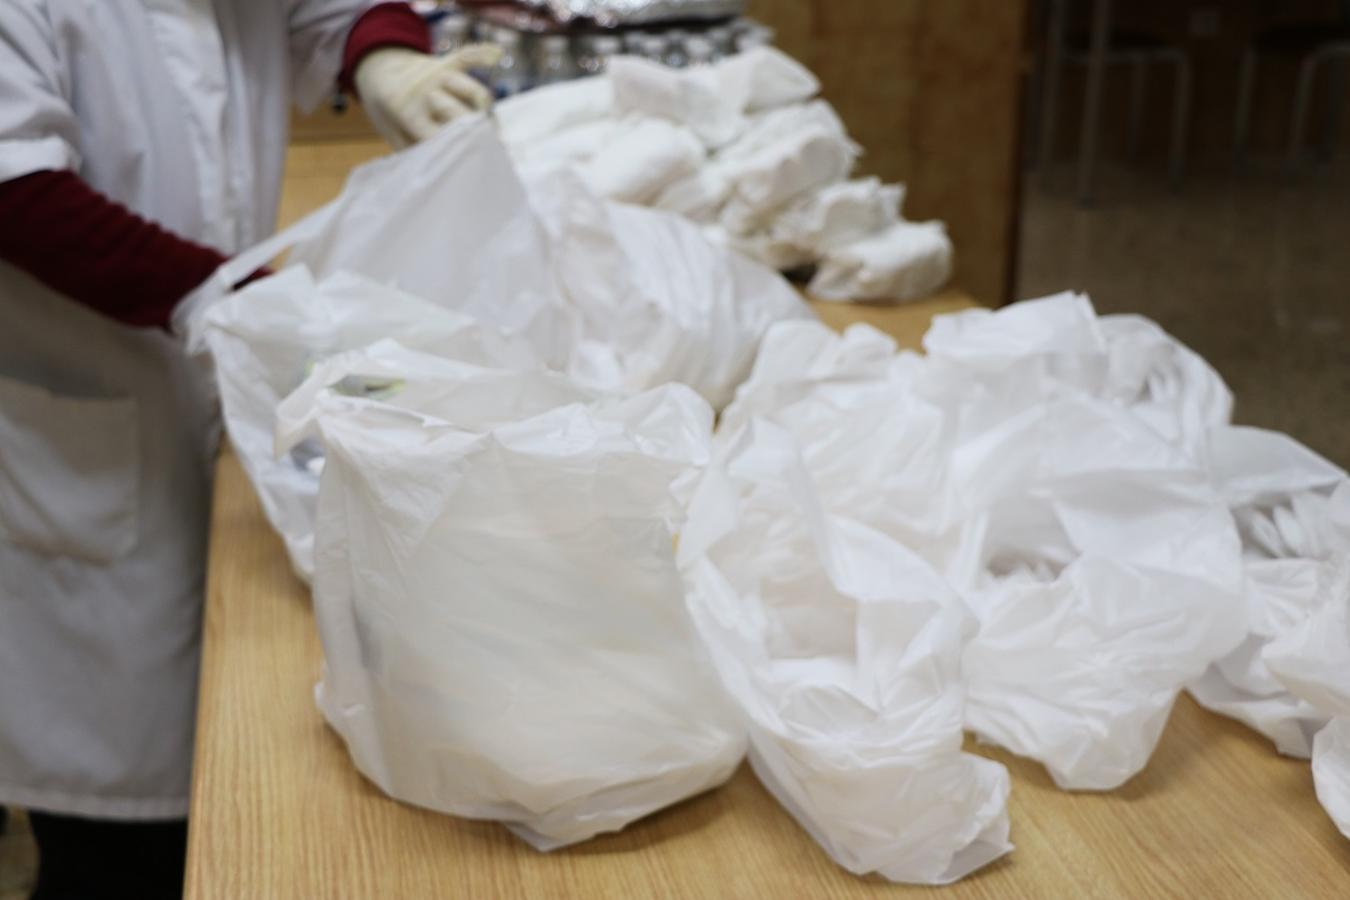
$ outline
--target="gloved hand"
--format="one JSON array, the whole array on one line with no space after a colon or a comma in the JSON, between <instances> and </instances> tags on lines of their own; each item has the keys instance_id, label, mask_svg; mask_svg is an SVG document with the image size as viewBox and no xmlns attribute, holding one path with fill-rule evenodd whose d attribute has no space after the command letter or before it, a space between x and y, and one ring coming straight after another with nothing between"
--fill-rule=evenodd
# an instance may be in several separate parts
<instances>
[{"instance_id":1,"label":"gloved hand","mask_svg":"<svg viewBox=\"0 0 1350 900\"><path fill-rule=\"evenodd\" d=\"M381 48L367 54L358 65L354 78L357 91L373 125L395 149L401 149L431 136L454 119L490 107L493 98L489 89L467 73L472 69L491 69L500 60L502 50L494 45L480 44L467 46L444 57L435 57L402 47Z\"/></svg>"}]
</instances>

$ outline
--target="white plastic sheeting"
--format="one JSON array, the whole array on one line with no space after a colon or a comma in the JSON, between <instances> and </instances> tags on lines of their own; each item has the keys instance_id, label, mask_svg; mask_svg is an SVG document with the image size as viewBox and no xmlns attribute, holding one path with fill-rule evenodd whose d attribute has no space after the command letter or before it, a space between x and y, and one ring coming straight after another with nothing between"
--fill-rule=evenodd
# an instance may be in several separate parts
<instances>
[{"instance_id":1,"label":"white plastic sheeting","mask_svg":"<svg viewBox=\"0 0 1350 900\"><path fill-rule=\"evenodd\" d=\"M764 784L840 865L857 874L877 872L892 880L930 884L955 881L1011 850L1006 804L1010 779L1001 765L963 752L962 647L976 626L954 592L924 560L884 534L826 504L827 499L802 455L812 450L780 426L757 420L723 435L720 456L696 487L679 558L689 586L689 605L727 687L750 721L751 762ZM836 434L840 449L854 436Z\"/></svg>"},{"instance_id":2,"label":"white plastic sheeting","mask_svg":"<svg viewBox=\"0 0 1350 900\"><path fill-rule=\"evenodd\" d=\"M1350 839L1350 716L1335 717L1316 737L1312 760L1315 787L1319 800L1343 835Z\"/></svg>"},{"instance_id":3,"label":"white plastic sheeting","mask_svg":"<svg viewBox=\"0 0 1350 900\"><path fill-rule=\"evenodd\" d=\"M353 274L339 273L317 283L306 268L298 265L229 297L207 310L206 338L214 357L224 416L233 445L262 502L267 517L285 541L294 567L307 579L312 578L315 509L322 450L308 446L278 459L272 454L277 405L305 379L314 364L340 352L361 348L388 337L469 362L524 368L539 366L533 350L522 341L508 339L495 329L480 327L474 319Z\"/></svg>"},{"instance_id":4,"label":"white plastic sheeting","mask_svg":"<svg viewBox=\"0 0 1350 900\"><path fill-rule=\"evenodd\" d=\"M1350 839L1350 482L1342 482L1333 495L1325 521L1331 534L1341 548L1332 554L1327 565L1330 569L1322 602L1315 610L1264 648L1263 661L1271 672L1293 695L1330 720L1315 736L1312 748L1312 768L1318 798L1342 833ZM1306 539L1306 530L1297 536Z\"/></svg>"},{"instance_id":5,"label":"white plastic sheeting","mask_svg":"<svg viewBox=\"0 0 1350 900\"><path fill-rule=\"evenodd\" d=\"M1008 852L1007 772L961 750L963 729L1041 762L1066 789L1111 789L1145 767L1180 689L1267 732L1285 752L1311 756L1320 799L1346 829L1350 700L1350 484L1342 471L1284 436L1231 425L1232 397L1211 367L1148 320L1099 315L1074 294L937 319L919 357L864 325L839 336L813 320L775 273L708 242L700 226L667 213L606 202L565 172L534 170L520 180L488 126L471 119L422 146L359 172L340 200L270 246L305 262L204 310L193 329L214 353L230 435L300 570L312 569L328 667L318 700L362 771L395 797L455 814L500 819L543 849L584 839L722 782L745 750L766 786L843 867L900 881L945 884ZM794 201L782 242L826 239L899 205L876 183ZM713 435L711 411L733 397ZM280 418L279 459L268 443Z\"/></svg>"},{"instance_id":6,"label":"white plastic sheeting","mask_svg":"<svg viewBox=\"0 0 1350 900\"><path fill-rule=\"evenodd\" d=\"M599 395L556 374L488 369L383 343L325 361L281 411L279 450L318 436L328 452L320 494L314 601L326 659L318 704L363 773L393 797L455 815L501 820L534 846L547 849L587 839L721 783L735 770L744 752L744 733L689 622L673 544L682 513L670 490L674 480L706 462L714 414L698 395L678 384L623 399Z\"/></svg>"},{"instance_id":7,"label":"white plastic sheeting","mask_svg":"<svg viewBox=\"0 0 1350 900\"><path fill-rule=\"evenodd\" d=\"M552 277L580 324L579 333L566 369L578 378L606 389L635 391L674 381L692 386L718 409L726 405L751 369L761 337L774 322L812 317L798 296L779 276L761 265L709 242L697 226L673 215L601 201L564 172L532 180L529 185L533 207L550 237Z\"/></svg>"},{"instance_id":8,"label":"white plastic sheeting","mask_svg":"<svg viewBox=\"0 0 1350 900\"><path fill-rule=\"evenodd\" d=\"M773 321L811 315L794 291L775 272L709 242L696 226L673 215L610 203L591 196L574 179L546 178L526 190L489 125L477 119L448 129L434 140L357 170L338 200L263 247L264 255L290 248L293 267L204 309L193 324L196 339L211 349L215 362L228 432L273 524L284 537L298 573L311 577L317 450L306 449L291 459L273 460L270 447L275 405L302 381L310 362L387 337L438 351L461 339L491 354L456 358L500 366L552 368L602 389L634 393L671 382L687 383L721 407L750 370L761 335Z\"/></svg>"},{"instance_id":9,"label":"white plastic sheeting","mask_svg":"<svg viewBox=\"0 0 1350 900\"><path fill-rule=\"evenodd\" d=\"M1191 694L1205 706L1240 720L1269 737L1283 754L1307 758L1311 753L1313 736L1326 722L1327 715L1288 689L1268 670L1262 654L1270 643L1300 625L1343 589L1348 567L1344 559L1350 551L1350 533L1340 535L1333 520L1333 492L1339 488L1344 501L1350 502L1350 486L1343 471L1283 435L1247 428L1226 428L1215 432L1210 448L1215 480L1231 507L1243 541L1248 590L1249 634L1244 644L1190 686Z\"/></svg>"},{"instance_id":10,"label":"white plastic sheeting","mask_svg":"<svg viewBox=\"0 0 1350 900\"><path fill-rule=\"evenodd\" d=\"M1145 766L1181 687L1235 647L1244 635L1241 548L1226 506L1202 469L1131 409L1131 403L1148 408L1137 372L1119 372L1107 331L1084 298L1065 295L992 313L979 311L938 319L926 342L928 358L894 354L889 340L862 326L836 337L821 325L779 325L767 337L755 372L725 416L726 425L768 419L803 443L807 469L817 474L825 509L844 511L906 545L946 578L979 620L979 630L965 647L966 722L977 734L1044 763L1063 787L1097 789L1115 788Z\"/></svg>"}]
</instances>

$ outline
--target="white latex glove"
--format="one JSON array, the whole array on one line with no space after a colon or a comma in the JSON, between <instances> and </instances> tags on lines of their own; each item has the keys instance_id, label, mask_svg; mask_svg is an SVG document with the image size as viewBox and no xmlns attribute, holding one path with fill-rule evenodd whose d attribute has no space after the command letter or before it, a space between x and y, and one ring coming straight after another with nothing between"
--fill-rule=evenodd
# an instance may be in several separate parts
<instances>
[{"instance_id":1,"label":"white latex glove","mask_svg":"<svg viewBox=\"0 0 1350 900\"><path fill-rule=\"evenodd\" d=\"M380 48L367 54L358 65L354 78L358 93L373 125L394 148L401 149L431 136L454 119L492 106L492 94L485 86L468 74L469 69L491 69L499 61L502 50L494 45L469 45L442 58L399 47Z\"/></svg>"}]
</instances>

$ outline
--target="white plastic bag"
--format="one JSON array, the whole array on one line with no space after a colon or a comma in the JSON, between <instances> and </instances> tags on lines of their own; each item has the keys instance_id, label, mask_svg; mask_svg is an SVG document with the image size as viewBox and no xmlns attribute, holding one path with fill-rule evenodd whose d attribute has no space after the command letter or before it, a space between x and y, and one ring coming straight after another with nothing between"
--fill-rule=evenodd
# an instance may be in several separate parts
<instances>
[{"instance_id":1,"label":"white plastic bag","mask_svg":"<svg viewBox=\"0 0 1350 900\"><path fill-rule=\"evenodd\" d=\"M832 248L825 252L819 269L809 288L813 295L826 300L876 300L905 301L925 298L938 290L951 278L954 250L941 222L901 222L852 243Z\"/></svg>"},{"instance_id":2,"label":"white plastic bag","mask_svg":"<svg viewBox=\"0 0 1350 900\"><path fill-rule=\"evenodd\" d=\"M1312 768L1318 798L1342 833L1350 839L1350 553L1342 553L1334 560L1337 572L1324 604L1304 621L1269 644L1262 655L1264 663L1290 691L1331 719L1316 735L1312 749ZM1350 484L1339 489L1336 499L1341 512L1350 513ZM1350 519L1341 518L1339 525L1350 526ZM1344 528L1344 536L1350 541L1350 528Z\"/></svg>"},{"instance_id":3,"label":"white plastic bag","mask_svg":"<svg viewBox=\"0 0 1350 900\"><path fill-rule=\"evenodd\" d=\"M569 372L608 390L637 392L672 381L685 381L722 406L748 370L763 332L775 320L810 316L810 312L780 276L709 243L695 226L667 215L604 203L565 173L537 177L529 198L488 125L479 119L452 126L431 141L357 171L337 202L244 256L257 265L286 248L328 272L318 284L300 265L196 313L192 330L212 350L225 401L226 425L273 524L284 537L296 568L306 578L311 571L312 517L319 457L308 449L296 460L271 459L272 407L302 380L307 364L388 336L429 349L462 339L451 355L499 367L545 367ZM423 300L367 278L340 274L344 260L387 282L418 284L431 295ZM464 357L463 341L479 343L487 355ZM479 199L489 210L461 204L495 187L497 195Z\"/></svg>"},{"instance_id":4,"label":"white plastic bag","mask_svg":"<svg viewBox=\"0 0 1350 900\"><path fill-rule=\"evenodd\" d=\"M280 459L273 454L276 406L305 380L312 366L334 353L359 348L382 338L396 338L408 344L478 364L522 368L539 365L529 348L463 316L413 296L350 274L339 273L317 283L304 266L296 266L256 283L206 309L198 326L213 358L227 430L238 457L257 490L269 521L283 538L296 571L308 581L312 576L314 515L322 455L310 446Z\"/></svg>"},{"instance_id":5,"label":"white plastic bag","mask_svg":"<svg viewBox=\"0 0 1350 900\"><path fill-rule=\"evenodd\" d=\"M317 234L294 245L288 262L306 265L319 279L346 270L393 286L511 333L529 337L544 362L561 366L573 342L572 328L549 271L547 238L530 208L524 189L494 129L484 117L476 116L456 122L426 142L355 169L338 199L322 211L323 226Z\"/></svg>"},{"instance_id":6,"label":"white plastic bag","mask_svg":"<svg viewBox=\"0 0 1350 900\"><path fill-rule=\"evenodd\" d=\"M1220 376L1203 358L1168 334L1157 324L1140 316L1126 315L1109 315L1098 318L1098 328L1110 361L1105 377L1104 396L1123 404L1161 436L1182 450L1199 465L1209 467L1210 434L1217 428L1227 427L1232 418L1233 396Z\"/></svg>"},{"instance_id":7,"label":"white plastic bag","mask_svg":"<svg viewBox=\"0 0 1350 900\"><path fill-rule=\"evenodd\" d=\"M814 318L795 291L776 273L708 241L696 225L671 214L601 201L563 173L530 182L531 198L550 235L554 271L561 290L580 319L584 337L572 355L569 370L578 379L613 390L632 393L672 381L690 385L719 409L726 404L751 368L762 336L773 323L787 319Z\"/></svg>"},{"instance_id":8,"label":"white plastic bag","mask_svg":"<svg viewBox=\"0 0 1350 900\"><path fill-rule=\"evenodd\" d=\"M1315 788L1319 800L1342 834L1350 839L1350 716L1342 716L1334 719L1316 735L1312 760Z\"/></svg>"},{"instance_id":9,"label":"white plastic bag","mask_svg":"<svg viewBox=\"0 0 1350 900\"><path fill-rule=\"evenodd\" d=\"M329 359L282 411L279 450L315 434L328 450L319 506L315 613L325 651L325 672L317 693L319 705L364 774L397 799L460 816L501 820L540 850L570 844L612 830L725 781L743 758L744 733L695 635L684 604L673 544L682 514L671 493L671 482L707 461L712 411L689 389L674 385L631 398L602 397L556 374L486 369L385 344Z\"/></svg>"},{"instance_id":10,"label":"white plastic bag","mask_svg":"<svg viewBox=\"0 0 1350 900\"><path fill-rule=\"evenodd\" d=\"M1202 466L1120 402L1111 380L1112 357L1100 324L1086 298L1064 295L999 311L966 313L940 319L927 337L933 392L959 425L951 482L957 508L986 519L982 579L965 595L982 624L965 657L970 683L969 722L977 733L1044 763L1060 786L1081 789L1113 789L1144 768L1180 688L1238 645L1246 630L1240 543L1224 502Z\"/></svg>"},{"instance_id":11,"label":"white plastic bag","mask_svg":"<svg viewBox=\"0 0 1350 900\"><path fill-rule=\"evenodd\" d=\"M1244 644L1189 686L1190 693L1204 706L1244 722L1273 740L1281 753L1306 758L1312 753L1313 737L1325 724L1328 715L1287 689L1264 664L1263 649L1304 622L1342 589L1336 583L1346 575L1343 559L1350 554L1350 533L1341 534L1333 517L1338 487L1350 501L1350 486L1343 471L1284 435L1258 429L1225 426L1212 429L1205 448L1214 482L1227 499L1243 539L1248 588L1249 634Z\"/></svg>"},{"instance_id":12,"label":"white plastic bag","mask_svg":"<svg viewBox=\"0 0 1350 900\"><path fill-rule=\"evenodd\" d=\"M1120 784L1145 766L1180 688L1237 645L1245 631L1240 543L1223 499L1200 466L1117 400L1109 346L1087 299L1065 295L994 312L978 311L937 319L926 340L928 358L895 353L893 343L863 327L835 337L819 326L782 324L767 335L754 373L724 417L724 428L765 419L788 431L800 446L824 507L860 521L919 555L953 586L981 622L963 657L967 722L978 734L1044 763L1065 787L1103 789Z\"/></svg>"},{"instance_id":13,"label":"white plastic bag","mask_svg":"<svg viewBox=\"0 0 1350 900\"><path fill-rule=\"evenodd\" d=\"M877 872L894 881L934 884L955 881L1009 851L1006 803L1010 784L1003 766L962 752L961 648L973 623L947 585L917 556L864 524L824 508L794 438L773 424L757 420L721 438L720 457L696 487L679 553L693 613L725 684L750 721L751 761L761 780L838 863L856 874Z\"/></svg>"}]
</instances>

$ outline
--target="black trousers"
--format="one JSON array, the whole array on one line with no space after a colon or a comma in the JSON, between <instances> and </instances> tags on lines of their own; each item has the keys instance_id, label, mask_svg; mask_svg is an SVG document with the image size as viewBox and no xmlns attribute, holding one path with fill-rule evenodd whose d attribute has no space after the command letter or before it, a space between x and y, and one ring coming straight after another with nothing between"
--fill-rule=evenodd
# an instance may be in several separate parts
<instances>
[{"instance_id":1,"label":"black trousers","mask_svg":"<svg viewBox=\"0 0 1350 900\"><path fill-rule=\"evenodd\" d=\"M38 882L32 900L177 900L182 897L187 839L187 820L141 823L105 821L31 812L29 818L39 854Z\"/></svg>"}]
</instances>

